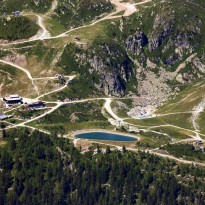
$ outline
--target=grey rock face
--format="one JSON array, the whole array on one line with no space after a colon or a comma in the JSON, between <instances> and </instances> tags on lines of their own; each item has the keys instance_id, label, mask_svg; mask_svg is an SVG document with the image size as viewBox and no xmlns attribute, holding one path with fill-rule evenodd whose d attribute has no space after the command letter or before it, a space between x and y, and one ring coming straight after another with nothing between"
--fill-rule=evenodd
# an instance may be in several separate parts
<instances>
[{"instance_id":1,"label":"grey rock face","mask_svg":"<svg viewBox=\"0 0 205 205\"><path fill-rule=\"evenodd\" d=\"M180 59L175 55L172 55L170 56L163 61L164 64L173 65Z\"/></svg>"},{"instance_id":2,"label":"grey rock face","mask_svg":"<svg viewBox=\"0 0 205 205\"><path fill-rule=\"evenodd\" d=\"M103 92L107 95L112 96L117 96L119 97L124 95L125 91L125 82L123 78L123 75L126 75L124 70L119 69L119 70L122 75L121 75L117 72L110 70L112 71L108 71L107 67L106 67L105 63L100 57L94 56L93 58L89 58L88 60L90 64L94 71L96 71L100 76L100 85L97 87ZM108 61L110 61L109 59Z\"/></svg>"},{"instance_id":3,"label":"grey rock face","mask_svg":"<svg viewBox=\"0 0 205 205\"><path fill-rule=\"evenodd\" d=\"M120 75L118 74L110 73L106 73L101 79L101 86L100 86L104 93L109 96L115 96L120 97L124 95L126 87L125 88L125 84L122 79Z\"/></svg>"},{"instance_id":4,"label":"grey rock face","mask_svg":"<svg viewBox=\"0 0 205 205\"><path fill-rule=\"evenodd\" d=\"M90 68L88 70L91 75L94 71L99 77L99 81L100 83L95 87L105 93L107 95L120 97L125 95L126 88L126 84L129 82L132 75L134 73L133 68L134 66L132 62L127 55L124 49L115 44L109 43L106 44L101 44L94 48L95 49L90 49L86 51L86 56L83 54L78 55L78 60L81 64L82 65L86 65L88 64Z\"/></svg>"},{"instance_id":5,"label":"grey rock face","mask_svg":"<svg viewBox=\"0 0 205 205\"><path fill-rule=\"evenodd\" d=\"M101 60L103 59L97 58L95 57L94 59L90 59L91 65L100 76L100 88L106 95L115 96L119 97L124 95L125 93L126 88L126 84L129 80L131 76L132 72L124 63L122 64L118 64L114 69L110 67L108 67L104 64L105 62ZM109 61L112 63L112 60Z\"/></svg>"},{"instance_id":6,"label":"grey rock face","mask_svg":"<svg viewBox=\"0 0 205 205\"><path fill-rule=\"evenodd\" d=\"M154 22L153 29L150 35L149 36L149 44L148 48L150 52L154 50L160 46L165 38L170 35L171 32L175 22L174 18L172 18L168 19L163 17L165 16L161 15L157 15Z\"/></svg>"},{"instance_id":7,"label":"grey rock face","mask_svg":"<svg viewBox=\"0 0 205 205\"><path fill-rule=\"evenodd\" d=\"M137 32L134 34L129 36L126 41L126 49L134 54L138 54L139 55L142 51L144 47L148 44L148 39L146 35L142 32Z\"/></svg>"},{"instance_id":8,"label":"grey rock face","mask_svg":"<svg viewBox=\"0 0 205 205\"><path fill-rule=\"evenodd\" d=\"M166 65L170 66L174 65L181 60L182 60L188 55L192 54L199 46L199 37L201 34L202 21L198 17L194 16L191 19L189 16L185 16L183 20L184 22L188 21L189 23L185 24L181 24L182 19L178 20L174 12L171 12L166 15L162 13L157 14L155 18L153 26L148 36L149 40L148 49L150 53L157 49L164 55L162 59L158 59ZM159 58L161 57L159 54Z\"/></svg>"},{"instance_id":9,"label":"grey rock face","mask_svg":"<svg viewBox=\"0 0 205 205\"><path fill-rule=\"evenodd\" d=\"M205 65L203 64L202 63L198 57L196 57L193 61L194 66L199 69L200 72L204 74L205 72Z\"/></svg>"}]
</instances>

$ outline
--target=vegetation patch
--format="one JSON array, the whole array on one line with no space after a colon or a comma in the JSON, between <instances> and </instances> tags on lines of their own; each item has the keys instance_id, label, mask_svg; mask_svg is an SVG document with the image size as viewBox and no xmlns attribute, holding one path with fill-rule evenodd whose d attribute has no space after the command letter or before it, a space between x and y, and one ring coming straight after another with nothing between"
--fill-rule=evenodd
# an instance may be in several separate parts
<instances>
[{"instance_id":1,"label":"vegetation patch","mask_svg":"<svg viewBox=\"0 0 205 205\"><path fill-rule=\"evenodd\" d=\"M127 122L144 127L149 127L156 126L167 125L167 126L171 125L187 129L193 129L193 127L190 118L191 120L191 113L184 113L180 114L172 114L165 116L161 116L149 118L143 119L129 119L125 121Z\"/></svg>"},{"instance_id":2,"label":"vegetation patch","mask_svg":"<svg viewBox=\"0 0 205 205\"><path fill-rule=\"evenodd\" d=\"M29 11L31 10L35 12L38 12L43 13L47 11L51 8L52 1L50 0L36 0L38 1L32 0L5 0L7 1L2 1L0 2L1 6L0 9L0 13L1 15L4 14L10 15L12 12L17 11L21 11L25 10Z\"/></svg>"},{"instance_id":3,"label":"vegetation patch","mask_svg":"<svg viewBox=\"0 0 205 205\"><path fill-rule=\"evenodd\" d=\"M17 40L23 39L27 39L35 35L38 31L39 30L39 26L33 21L26 17L20 16L22 17L12 17L9 19L4 18L0 18L0 39L12 41Z\"/></svg>"},{"instance_id":4,"label":"vegetation patch","mask_svg":"<svg viewBox=\"0 0 205 205\"><path fill-rule=\"evenodd\" d=\"M202 114L201 112L197 121L199 128L200 132L204 134L205 134L205 114L203 111Z\"/></svg>"},{"instance_id":5,"label":"vegetation patch","mask_svg":"<svg viewBox=\"0 0 205 205\"><path fill-rule=\"evenodd\" d=\"M17 93L25 97L28 97L34 94L35 92L30 81L24 72L19 70L18 69L11 66L7 65L0 64L0 74L1 88L0 92L1 96L3 96Z\"/></svg>"},{"instance_id":6,"label":"vegetation patch","mask_svg":"<svg viewBox=\"0 0 205 205\"><path fill-rule=\"evenodd\" d=\"M204 96L205 82L203 81L199 82L196 82L187 86L186 87L184 90L177 95L175 96L157 110L157 113L162 113L179 112L183 112L192 111L194 107L198 105L200 103Z\"/></svg>"},{"instance_id":7,"label":"vegetation patch","mask_svg":"<svg viewBox=\"0 0 205 205\"><path fill-rule=\"evenodd\" d=\"M195 147L193 144L169 144L163 147L162 148L162 149L167 151L168 153L177 157L189 160L196 161L205 162L205 154L203 148L196 145Z\"/></svg>"},{"instance_id":8,"label":"vegetation patch","mask_svg":"<svg viewBox=\"0 0 205 205\"><path fill-rule=\"evenodd\" d=\"M56 9L54 14L53 14L52 18L56 19L58 22L67 28L76 27L78 27L94 19L104 13L110 12L113 8L110 2L111 1L98 0L92 1L94 0L74 0L71 2L64 0L59 0L57 9Z\"/></svg>"},{"instance_id":9,"label":"vegetation patch","mask_svg":"<svg viewBox=\"0 0 205 205\"><path fill-rule=\"evenodd\" d=\"M136 145L137 148L156 148L160 147L160 146L168 143L171 142L171 138L172 137L161 134L155 133L148 130L148 131L144 132L146 131L140 131L140 141L137 142Z\"/></svg>"},{"instance_id":10,"label":"vegetation patch","mask_svg":"<svg viewBox=\"0 0 205 205\"><path fill-rule=\"evenodd\" d=\"M100 102L91 102L75 104L65 105L59 108L59 109L52 113L40 119L28 124L45 130L47 130L53 132L64 134L71 131L83 129L90 129L95 128L104 129L108 128L108 129L112 128L112 127L105 117L101 114L102 101L98 101Z\"/></svg>"},{"instance_id":11,"label":"vegetation patch","mask_svg":"<svg viewBox=\"0 0 205 205\"><path fill-rule=\"evenodd\" d=\"M30 119L37 116L42 114L48 110L46 110L17 110L13 112L13 115L19 118L24 120L26 119ZM23 107L21 108L23 109Z\"/></svg>"},{"instance_id":12,"label":"vegetation patch","mask_svg":"<svg viewBox=\"0 0 205 205\"><path fill-rule=\"evenodd\" d=\"M189 131L191 132L182 129L171 127L159 127L157 128L152 128L151 130L166 134L172 138L174 140L181 140L190 138L191 135L193 135L193 132Z\"/></svg>"},{"instance_id":13,"label":"vegetation patch","mask_svg":"<svg viewBox=\"0 0 205 205\"><path fill-rule=\"evenodd\" d=\"M146 119L129 119L125 120L126 122L144 127L155 126L165 125L166 123L164 121L163 122L161 118L148 118Z\"/></svg>"}]
</instances>

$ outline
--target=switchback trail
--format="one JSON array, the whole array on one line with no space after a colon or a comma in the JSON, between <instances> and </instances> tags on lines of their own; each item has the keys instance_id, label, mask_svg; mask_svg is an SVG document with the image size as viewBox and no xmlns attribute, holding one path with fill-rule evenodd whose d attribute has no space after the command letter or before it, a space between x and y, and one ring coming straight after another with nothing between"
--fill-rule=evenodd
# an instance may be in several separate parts
<instances>
[{"instance_id":1,"label":"switchback trail","mask_svg":"<svg viewBox=\"0 0 205 205\"><path fill-rule=\"evenodd\" d=\"M152 1L153 0L147 0L140 2L132 4L128 2L122 2L119 0L111 0L111 3L115 5L116 11L113 12L100 19L93 22L87 25L85 25L75 28L69 30L59 35L55 36L50 36L50 34L46 28L44 24L44 20L46 17L46 16L38 14L32 13L25 13L25 15L35 15L38 19L38 23L41 28L43 31L43 33L39 36L35 36L31 38L26 40L22 40L6 43L0 44L1 45L7 45L5 46L12 45L21 44L35 41L42 40L56 39L66 37L70 32L84 28L92 26L102 21L108 20L111 19L119 18L123 16L125 16L126 17L131 15L137 11L136 6L139 5L145 4ZM57 5L57 1L54 0L52 7L50 11L47 15L54 11ZM120 12L123 12L124 10L124 13L125 14L114 16Z\"/></svg>"},{"instance_id":2,"label":"switchback trail","mask_svg":"<svg viewBox=\"0 0 205 205\"><path fill-rule=\"evenodd\" d=\"M111 107L111 105L112 99L108 98L106 98L105 101L104 106L103 106L110 115L116 120L122 120L122 118L119 118L113 111Z\"/></svg>"},{"instance_id":3,"label":"switchback trail","mask_svg":"<svg viewBox=\"0 0 205 205\"><path fill-rule=\"evenodd\" d=\"M72 75L74 76L69 76L69 80L66 81L65 85L57 89L46 93L41 95L36 98L38 100L43 97L47 96L47 95L61 91L66 88L69 82L73 80L76 76L77 75Z\"/></svg>"},{"instance_id":4,"label":"switchback trail","mask_svg":"<svg viewBox=\"0 0 205 205\"><path fill-rule=\"evenodd\" d=\"M50 94L61 91L62 90L67 86L68 82L72 80L76 77L75 75L69 76L64 76L65 78L69 78L69 80L67 80L65 85L55 90L45 93L41 95L40 95L38 87L35 85L34 81L43 80L54 80L57 78L55 77L45 77L37 78L33 78L30 72L25 68L21 66L14 64L14 63L3 60L0 59L0 63L2 63L8 65L9 65L20 70L24 72L31 81L34 88L37 93L38 97L35 99L38 99Z\"/></svg>"},{"instance_id":5,"label":"switchback trail","mask_svg":"<svg viewBox=\"0 0 205 205\"><path fill-rule=\"evenodd\" d=\"M18 69L24 72L31 81L35 91L36 91L39 96L39 90L37 86L35 85L34 80L30 72L26 69L13 63L5 61L0 59L0 63L2 63L8 65L9 65Z\"/></svg>"}]
</instances>

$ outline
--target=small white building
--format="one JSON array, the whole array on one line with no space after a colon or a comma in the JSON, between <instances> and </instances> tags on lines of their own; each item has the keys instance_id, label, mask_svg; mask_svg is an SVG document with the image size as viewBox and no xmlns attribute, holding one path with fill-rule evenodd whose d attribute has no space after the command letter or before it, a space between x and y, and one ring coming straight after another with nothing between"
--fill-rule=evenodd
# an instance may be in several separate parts
<instances>
[{"instance_id":1,"label":"small white building","mask_svg":"<svg viewBox=\"0 0 205 205\"><path fill-rule=\"evenodd\" d=\"M18 95L9 95L11 96L7 96L3 98L3 100L6 104L7 107L14 105L21 104L23 103L22 99L23 101L22 97L21 97Z\"/></svg>"}]
</instances>

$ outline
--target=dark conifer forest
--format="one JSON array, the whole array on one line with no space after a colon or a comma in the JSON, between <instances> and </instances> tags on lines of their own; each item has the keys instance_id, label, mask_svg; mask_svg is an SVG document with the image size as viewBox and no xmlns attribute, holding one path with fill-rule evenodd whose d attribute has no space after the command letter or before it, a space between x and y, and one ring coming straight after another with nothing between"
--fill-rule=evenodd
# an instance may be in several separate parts
<instances>
[{"instance_id":1,"label":"dark conifer forest","mask_svg":"<svg viewBox=\"0 0 205 205\"><path fill-rule=\"evenodd\" d=\"M205 170L198 167L182 165L177 165L175 162L162 159L148 153L140 152L136 153L124 150L122 152L113 150L107 147L105 153L102 153L102 149L98 146L98 151L95 155L92 151L84 154L80 153L69 140L55 136L51 136L37 131L31 133L26 129L20 129L3 132L3 141L7 143L0 147L0 205L10 204L14 205L21 204L57 204L62 205L66 204L83 205L114 205L125 204L129 205L134 204L154 205L158 204L169 205L177 205L194 204L201 205L205 204L205 198L204 194L205 188L204 180L205 174Z\"/></svg>"}]
</instances>

